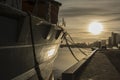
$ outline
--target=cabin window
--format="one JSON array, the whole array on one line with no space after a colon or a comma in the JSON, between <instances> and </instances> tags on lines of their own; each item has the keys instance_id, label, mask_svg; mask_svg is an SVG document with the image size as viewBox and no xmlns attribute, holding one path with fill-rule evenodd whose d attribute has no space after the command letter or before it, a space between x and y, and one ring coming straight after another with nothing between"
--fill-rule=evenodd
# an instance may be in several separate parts
<instances>
[{"instance_id":1,"label":"cabin window","mask_svg":"<svg viewBox=\"0 0 120 80\"><path fill-rule=\"evenodd\" d=\"M48 39L49 34L51 29L51 25L49 25L41 24L40 27L41 36L45 39Z\"/></svg>"},{"instance_id":2,"label":"cabin window","mask_svg":"<svg viewBox=\"0 0 120 80\"><path fill-rule=\"evenodd\" d=\"M56 32L55 39L58 39L62 31L63 30L57 30Z\"/></svg>"}]
</instances>

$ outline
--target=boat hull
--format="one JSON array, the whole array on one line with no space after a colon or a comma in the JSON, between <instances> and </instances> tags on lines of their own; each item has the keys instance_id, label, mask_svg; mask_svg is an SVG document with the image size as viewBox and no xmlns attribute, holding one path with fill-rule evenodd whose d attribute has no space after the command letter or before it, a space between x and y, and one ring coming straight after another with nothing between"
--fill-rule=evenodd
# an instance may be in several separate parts
<instances>
[{"instance_id":1,"label":"boat hull","mask_svg":"<svg viewBox=\"0 0 120 80\"><path fill-rule=\"evenodd\" d=\"M44 80L49 80L52 73L52 69L53 63L57 55L57 51L61 42L64 32L62 28L58 26L54 25L51 24L39 18L28 14L19 10L17 10L8 6L0 4L0 12L2 12L2 14L0 14L0 23L1 27L0 32L0 74L1 72L0 79L3 80L39 80L37 72L35 68L36 65L35 60L36 59L38 66L40 70L40 75L43 79ZM31 26L32 29L30 29Z\"/></svg>"}]
</instances>

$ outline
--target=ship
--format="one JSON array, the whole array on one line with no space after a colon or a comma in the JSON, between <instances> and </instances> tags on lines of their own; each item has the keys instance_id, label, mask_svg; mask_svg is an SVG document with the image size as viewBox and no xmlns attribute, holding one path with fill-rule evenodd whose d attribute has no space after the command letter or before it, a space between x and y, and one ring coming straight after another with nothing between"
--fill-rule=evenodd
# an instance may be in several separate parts
<instances>
[{"instance_id":1,"label":"ship","mask_svg":"<svg viewBox=\"0 0 120 80\"><path fill-rule=\"evenodd\" d=\"M59 8L61 5L61 3L57 1L53 0L0 0L0 80L54 80L53 68L53 64L55 59L57 56L57 52L61 43L63 39L64 33L65 31L63 27L58 25L58 18Z\"/></svg>"}]
</instances>

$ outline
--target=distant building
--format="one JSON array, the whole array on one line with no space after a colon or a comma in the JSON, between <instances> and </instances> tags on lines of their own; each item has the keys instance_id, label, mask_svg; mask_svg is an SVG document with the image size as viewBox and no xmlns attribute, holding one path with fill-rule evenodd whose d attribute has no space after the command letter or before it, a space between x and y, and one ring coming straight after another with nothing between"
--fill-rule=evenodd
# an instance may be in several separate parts
<instances>
[{"instance_id":1,"label":"distant building","mask_svg":"<svg viewBox=\"0 0 120 80\"><path fill-rule=\"evenodd\" d=\"M112 32L112 46L117 46L116 37L117 37L117 33Z\"/></svg>"},{"instance_id":2,"label":"distant building","mask_svg":"<svg viewBox=\"0 0 120 80\"><path fill-rule=\"evenodd\" d=\"M106 46L106 40L101 40L101 46Z\"/></svg>"},{"instance_id":3,"label":"distant building","mask_svg":"<svg viewBox=\"0 0 120 80\"><path fill-rule=\"evenodd\" d=\"M109 37L108 40L108 46L111 47L112 47L112 37Z\"/></svg>"},{"instance_id":4,"label":"distant building","mask_svg":"<svg viewBox=\"0 0 120 80\"><path fill-rule=\"evenodd\" d=\"M92 43L92 47L103 48L101 47L106 47L106 40L99 40L101 41L96 41Z\"/></svg>"},{"instance_id":5,"label":"distant building","mask_svg":"<svg viewBox=\"0 0 120 80\"><path fill-rule=\"evenodd\" d=\"M120 43L120 33L116 33L112 32L111 35L112 36L108 38L108 46L110 47L119 45L117 44Z\"/></svg>"},{"instance_id":6,"label":"distant building","mask_svg":"<svg viewBox=\"0 0 120 80\"><path fill-rule=\"evenodd\" d=\"M117 34L116 38L116 42L117 44L120 43L120 34Z\"/></svg>"},{"instance_id":7,"label":"distant building","mask_svg":"<svg viewBox=\"0 0 120 80\"><path fill-rule=\"evenodd\" d=\"M100 48L101 46L101 41L96 41L92 43L92 47L96 47Z\"/></svg>"}]
</instances>

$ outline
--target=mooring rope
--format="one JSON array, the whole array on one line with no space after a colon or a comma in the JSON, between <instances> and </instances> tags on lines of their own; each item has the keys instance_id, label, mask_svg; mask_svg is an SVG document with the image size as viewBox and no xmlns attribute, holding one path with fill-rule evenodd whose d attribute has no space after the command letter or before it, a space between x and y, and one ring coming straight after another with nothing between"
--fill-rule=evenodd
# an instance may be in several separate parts
<instances>
[{"instance_id":1,"label":"mooring rope","mask_svg":"<svg viewBox=\"0 0 120 80\"><path fill-rule=\"evenodd\" d=\"M72 44L76 44L75 43L73 39L69 33L67 33L67 34L71 40ZM87 56L87 54L81 50L81 49L77 47L77 49L81 52L83 52L81 53ZM69 41L70 41L70 40L69 39Z\"/></svg>"},{"instance_id":2,"label":"mooring rope","mask_svg":"<svg viewBox=\"0 0 120 80\"><path fill-rule=\"evenodd\" d=\"M27 13L29 17L29 24L30 30L31 40L32 44L33 54L34 58L33 56L34 60L35 65L34 65L37 75L37 76L39 80L43 80L42 76L41 75L38 61L37 61L35 48L34 37L33 33L32 22L31 14L32 13L28 12Z\"/></svg>"},{"instance_id":3,"label":"mooring rope","mask_svg":"<svg viewBox=\"0 0 120 80\"><path fill-rule=\"evenodd\" d=\"M66 46L67 44L68 48L70 51L73 57L79 62L79 60L75 55L70 46L66 37L67 36L64 36L65 42L66 40Z\"/></svg>"},{"instance_id":4,"label":"mooring rope","mask_svg":"<svg viewBox=\"0 0 120 80\"><path fill-rule=\"evenodd\" d=\"M79 60L75 55L75 54L71 48L69 42L72 44L76 44L75 43L73 39L70 35L69 33L65 32L64 35L64 39L68 48L70 51L72 55L76 60L76 61L80 61ZM82 51L82 55L83 54L87 56L88 55L79 48L77 48L81 53ZM70 40L68 39L67 38L67 34L69 36Z\"/></svg>"}]
</instances>

